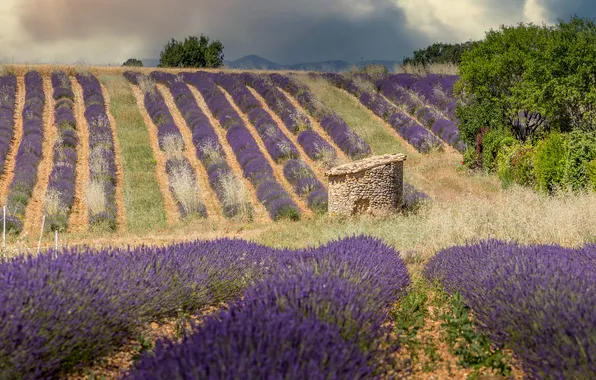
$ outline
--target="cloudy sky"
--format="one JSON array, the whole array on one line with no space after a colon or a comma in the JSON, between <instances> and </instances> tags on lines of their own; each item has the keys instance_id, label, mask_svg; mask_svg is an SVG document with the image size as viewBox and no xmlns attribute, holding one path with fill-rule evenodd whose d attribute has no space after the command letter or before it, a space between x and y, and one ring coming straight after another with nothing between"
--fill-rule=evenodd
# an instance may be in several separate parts
<instances>
[{"instance_id":1,"label":"cloudy sky","mask_svg":"<svg viewBox=\"0 0 596 380\"><path fill-rule=\"evenodd\" d=\"M186 36L205 34L222 42L226 59L232 60L248 54L257 54L282 64L338 59L353 61L376 59L398 60L435 41L456 42L482 38L487 29L524 22L551 24L560 18L567 19L573 14L588 17L596 17L596 2L591 0L109 0L0 0L0 60L35 63L47 62L68 63L83 62L95 64L121 63L128 58L157 58L164 44L171 38L182 39Z\"/></svg>"}]
</instances>

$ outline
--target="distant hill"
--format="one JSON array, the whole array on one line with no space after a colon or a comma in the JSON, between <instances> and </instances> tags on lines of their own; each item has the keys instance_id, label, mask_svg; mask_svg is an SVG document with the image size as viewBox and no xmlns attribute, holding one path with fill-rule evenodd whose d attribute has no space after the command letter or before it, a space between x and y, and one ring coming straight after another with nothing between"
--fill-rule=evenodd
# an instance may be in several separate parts
<instances>
[{"instance_id":1,"label":"distant hill","mask_svg":"<svg viewBox=\"0 0 596 380\"><path fill-rule=\"evenodd\" d=\"M385 65L389 70L393 69L396 64L401 64L401 62L388 60L371 60L354 63L341 60L335 60L284 65L276 63L260 56L254 54L245 56L233 61L224 61L224 65L229 68L240 69L289 70L322 71L325 72L336 72L348 70L354 66L361 67L370 64L378 64ZM143 65L147 67L157 67L159 59L142 59Z\"/></svg>"}]
</instances>

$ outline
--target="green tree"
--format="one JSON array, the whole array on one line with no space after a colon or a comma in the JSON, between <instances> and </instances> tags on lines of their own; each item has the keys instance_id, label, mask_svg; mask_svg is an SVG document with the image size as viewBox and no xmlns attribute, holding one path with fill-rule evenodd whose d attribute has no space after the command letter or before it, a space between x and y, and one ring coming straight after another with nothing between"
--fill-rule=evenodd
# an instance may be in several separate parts
<instances>
[{"instance_id":1,"label":"green tree","mask_svg":"<svg viewBox=\"0 0 596 380\"><path fill-rule=\"evenodd\" d=\"M164 47L160 55L160 61L157 67L204 67L213 68L223 66L223 44L219 41L210 41L209 37L205 36L202 33L200 37L190 36L184 39L184 41L178 41L172 38Z\"/></svg>"},{"instance_id":2,"label":"green tree","mask_svg":"<svg viewBox=\"0 0 596 380\"><path fill-rule=\"evenodd\" d=\"M491 129L500 126L507 128L520 141L533 141L551 129L566 132L574 129L591 130L595 128L596 112L593 105L596 101L596 25L591 21L573 16L569 22L560 21L553 26L526 24L521 23L516 26L501 26L499 30L490 30L484 39L463 54L459 68L460 78L455 87L455 93L461 101L455 112L461 122L462 136L468 144L473 144L482 127Z\"/></svg>"},{"instance_id":3,"label":"green tree","mask_svg":"<svg viewBox=\"0 0 596 380\"><path fill-rule=\"evenodd\" d=\"M130 58L121 65L123 66L143 67L143 63L138 59L134 58Z\"/></svg>"},{"instance_id":4,"label":"green tree","mask_svg":"<svg viewBox=\"0 0 596 380\"><path fill-rule=\"evenodd\" d=\"M414 51L413 57L405 57L402 64L422 65L450 63L455 64L459 64L463 53L469 50L476 45L479 41L466 41L468 42L451 44L439 42L433 44L425 48Z\"/></svg>"}]
</instances>

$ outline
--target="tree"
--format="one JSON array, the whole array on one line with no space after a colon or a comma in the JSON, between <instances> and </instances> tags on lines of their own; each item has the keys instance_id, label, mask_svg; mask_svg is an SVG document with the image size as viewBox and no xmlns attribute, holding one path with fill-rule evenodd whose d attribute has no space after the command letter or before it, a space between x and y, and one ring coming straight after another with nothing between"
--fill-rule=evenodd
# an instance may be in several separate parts
<instances>
[{"instance_id":1,"label":"tree","mask_svg":"<svg viewBox=\"0 0 596 380\"><path fill-rule=\"evenodd\" d=\"M209 37L205 36L202 33L200 37L190 36L184 39L184 41L178 41L172 38L164 47L160 55L160 61L158 67L206 67L211 68L223 66L223 44L219 41L210 42Z\"/></svg>"},{"instance_id":2,"label":"tree","mask_svg":"<svg viewBox=\"0 0 596 380\"><path fill-rule=\"evenodd\" d=\"M596 109L593 105L596 100L596 25L591 21L573 16L569 22L560 21L553 26L526 24L521 23L516 26L501 26L499 30L489 30L485 38L468 51L464 52L459 67L460 78L455 86L455 93L461 101L456 110L463 138L469 145L474 143L483 126L491 129L501 127L508 129L520 141L533 140L552 129L565 132L575 129L592 130L596 127Z\"/></svg>"},{"instance_id":3,"label":"tree","mask_svg":"<svg viewBox=\"0 0 596 380\"><path fill-rule=\"evenodd\" d=\"M479 41L467 41L469 42L450 44L439 42L433 44L425 48L414 51L413 57L405 57L403 60L403 64L419 65L440 64L449 63L456 64L460 63L462 54L466 51L470 51Z\"/></svg>"},{"instance_id":4,"label":"tree","mask_svg":"<svg viewBox=\"0 0 596 380\"><path fill-rule=\"evenodd\" d=\"M143 63L138 59L134 58L130 58L121 65L123 66L143 67Z\"/></svg>"}]
</instances>

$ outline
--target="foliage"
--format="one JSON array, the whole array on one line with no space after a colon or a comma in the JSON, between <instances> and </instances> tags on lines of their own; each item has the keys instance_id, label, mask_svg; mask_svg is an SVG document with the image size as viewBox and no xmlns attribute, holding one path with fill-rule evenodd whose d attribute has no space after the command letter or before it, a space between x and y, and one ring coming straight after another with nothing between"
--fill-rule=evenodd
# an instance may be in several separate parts
<instances>
[{"instance_id":1,"label":"foliage","mask_svg":"<svg viewBox=\"0 0 596 380\"><path fill-rule=\"evenodd\" d=\"M472 310L479 332L489 335L497 347L510 348L521 363L525 373L531 378L589 378L596 370L596 290L596 245L590 244L574 249L553 245L535 245L525 246L493 240L473 244L453 247L438 252L425 267L425 277L431 281L438 280L449 294L460 293L466 306Z\"/></svg>"},{"instance_id":2,"label":"foliage","mask_svg":"<svg viewBox=\"0 0 596 380\"><path fill-rule=\"evenodd\" d=\"M596 124L596 112L592 105L596 99L596 90L593 73L596 68L596 25L590 20L573 17L568 23L562 21L551 27L520 23L514 27L501 26L500 30L487 32L485 39L463 55L460 67L460 79L455 87L455 92L462 102L458 107L457 113L462 123L462 134L467 143L471 143L475 133L485 126L492 128L501 125L506 126L516 138L522 141L533 140L542 132L552 129L564 132L574 129L591 130Z\"/></svg>"},{"instance_id":3,"label":"foliage","mask_svg":"<svg viewBox=\"0 0 596 380\"><path fill-rule=\"evenodd\" d=\"M539 142L536 148L535 163L536 183L537 189L546 192L551 192L557 188L564 185L563 181L564 177L565 161L567 154L564 135L557 133L551 133L543 140Z\"/></svg>"},{"instance_id":4,"label":"foliage","mask_svg":"<svg viewBox=\"0 0 596 380\"><path fill-rule=\"evenodd\" d=\"M139 67L143 67L143 64L141 60L134 58L129 58L129 59L125 61L122 65L122 66Z\"/></svg>"},{"instance_id":5,"label":"foliage","mask_svg":"<svg viewBox=\"0 0 596 380\"><path fill-rule=\"evenodd\" d=\"M448 43L437 42L425 48L413 51L413 57L404 57L403 62L404 65L427 65L448 63L459 64L461 61L463 53L471 49L478 44L478 41L468 41L463 43L456 43L452 44Z\"/></svg>"},{"instance_id":6,"label":"foliage","mask_svg":"<svg viewBox=\"0 0 596 380\"><path fill-rule=\"evenodd\" d=\"M196 331L178 343L168 340L158 342L153 354L144 354L126 378L130 379L203 378L277 378L292 379L315 378L350 378L359 379L379 377L384 369L381 363L391 364L391 355L399 347L385 340L390 328L384 324L389 306L405 293L410 281L407 269L397 252L377 239L365 237L353 237L332 242L320 247L298 251L291 255L284 252L279 257L278 269L274 275L246 290L243 297L218 315L208 317Z\"/></svg>"},{"instance_id":7,"label":"foliage","mask_svg":"<svg viewBox=\"0 0 596 380\"><path fill-rule=\"evenodd\" d=\"M495 170L497 167L497 157L502 148L504 147L513 145L516 141L515 139L505 132L499 129L492 129L487 131L487 133L483 135L482 142L482 165L484 169L490 172Z\"/></svg>"},{"instance_id":8,"label":"foliage","mask_svg":"<svg viewBox=\"0 0 596 380\"><path fill-rule=\"evenodd\" d=\"M587 188L589 183L588 170L589 162L596 158L596 131L587 133L577 130L566 135L567 148L565 161L564 176L564 181L567 186L574 190L578 190Z\"/></svg>"},{"instance_id":9,"label":"foliage","mask_svg":"<svg viewBox=\"0 0 596 380\"><path fill-rule=\"evenodd\" d=\"M596 158L589 162L587 166L587 170L588 176L590 180L590 185L592 190L596 191Z\"/></svg>"},{"instance_id":10,"label":"foliage","mask_svg":"<svg viewBox=\"0 0 596 380\"><path fill-rule=\"evenodd\" d=\"M158 67L201 67L214 68L222 66L224 57L223 50L223 44L218 40L210 42L210 37L201 34L201 37L189 36L182 41L178 41L172 38L164 47L160 55L160 59Z\"/></svg>"},{"instance_id":11,"label":"foliage","mask_svg":"<svg viewBox=\"0 0 596 380\"><path fill-rule=\"evenodd\" d=\"M528 145L523 145L518 143L510 146L505 146L499 153L497 157L497 165L498 163L497 173L503 187L507 187L514 183L524 186L534 186L535 182L534 161L534 150L532 146Z\"/></svg>"}]
</instances>

